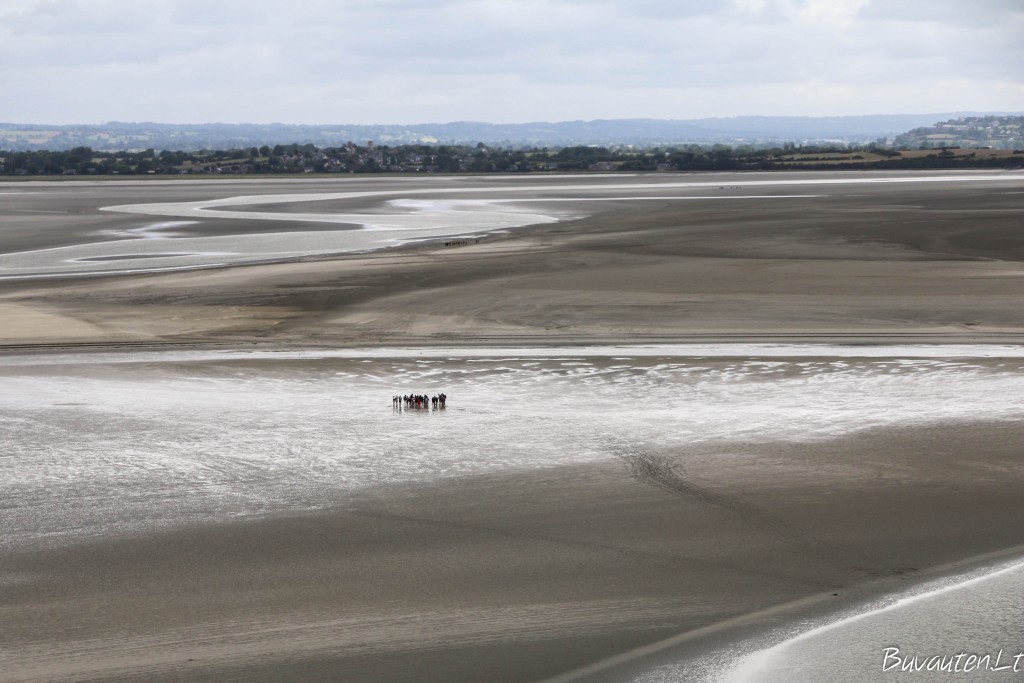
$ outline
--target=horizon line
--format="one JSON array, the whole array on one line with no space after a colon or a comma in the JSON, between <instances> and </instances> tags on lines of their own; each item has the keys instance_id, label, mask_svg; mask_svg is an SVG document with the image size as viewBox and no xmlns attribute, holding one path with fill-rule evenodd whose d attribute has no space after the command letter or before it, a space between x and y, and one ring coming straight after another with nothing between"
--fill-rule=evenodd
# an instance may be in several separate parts
<instances>
[{"instance_id":1,"label":"horizon line","mask_svg":"<svg viewBox=\"0 0 1024 683\"><path fill-rule=\"evenodd\" d=\"M213 121L169 122L149 120L109 120L97 123L78 122L72 123L60 123L0 121L0 125L66 127L85 126L140 125L148 124L166 126L201 126L212 125L235 126L318 126L401 127L438 126L463 124L498 126L547 125L612 122L663 122L668 123L681 122L722 121L748 119L784 119L807 120L848 119L887 117L960 116L1009 116L1024 115L1024 111L983 111L960 110L941 112L816 115L796 115L754 114L709 116L694 118L635 117L549 120L531 120L511 122L501 122L467 119L405 123L365 123L343 122L291 123L280 121L263 122L249 121Z\"/></svg>"}]
</instances>

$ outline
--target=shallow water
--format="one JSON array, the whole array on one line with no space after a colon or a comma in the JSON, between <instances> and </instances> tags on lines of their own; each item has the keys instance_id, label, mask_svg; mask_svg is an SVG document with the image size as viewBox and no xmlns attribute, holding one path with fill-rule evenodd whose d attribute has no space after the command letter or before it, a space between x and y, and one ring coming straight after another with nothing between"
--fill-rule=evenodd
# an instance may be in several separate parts
<instances>
[{"instance_id":1,"label":"shallow water","mask_svg":"<svg viewBox=\"0 0 1024 683\"><path fill-rule=\"evenodd\" d=\"M667 350L622 348L607 350L534 349L518 352L437 350L416 356L387 351L332 353L194 352L11 356L0 373L0 442L7 444L0 459L0 537L5 547L62 543L109 532L134 532L190 522L344 505L353 493L368 487L467 475L613 460L636 448L679 452L703 442L816 441L876 427L1019 418L1016 400L1024 387L1024 359L1009 357L994 362L962 358L841 357L735 356L707 357L668 355ZM445 411L393 411L393 394L443 392L450 397Z\"/></svg>"},{"instance_id":2,"label":"shallow water","mask_svg":"<svg viewBox=\"0 0 1024 683\"><path fill-rule=\"evenodd\" d=\"M1016 563L981 575L938 581L921 587L912 594L884 600L844 619L807 631L772 648L749 657L722 679L722 683L808 683L833 680L870 683L881 680L901 681L932 680L964 677L970 680L1009 680L1024 676L1024 564Z\"/></svg>"},{"instance_id":3,"label":"shallow water","mask_svg":"<svg viewBox=\"0 0 1024 683\"><path fill-rule=\"evenodd\" d=\"M679 683L685 680L706 683L862 683L954 680L1011 681L1024 677L1024 614L1020 597L1024 592L1024 563L1017 559L915 584L900 592L884 595L821 618L792 623L765 634L736 641L695 658L658 666L626 679L632 683Z\"/></svg>"}]
</instances>

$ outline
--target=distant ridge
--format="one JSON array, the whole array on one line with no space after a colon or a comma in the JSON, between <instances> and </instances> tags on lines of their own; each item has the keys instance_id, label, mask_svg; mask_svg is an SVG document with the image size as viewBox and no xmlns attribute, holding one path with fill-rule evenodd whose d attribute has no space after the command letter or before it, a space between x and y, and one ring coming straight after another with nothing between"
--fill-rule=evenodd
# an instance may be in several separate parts
<instances>
[{"instance_id":1,"label":"distant ridge","mask_svg":"<svg viewBox=\"0 0 1024 683\"><path fill-rule=\"evenodd\" d=\"M104 151L155 149L188 151L283 144L311 144L321 147L339 146L351 141L362 144L371 139L379 144L484 144L511 147L558 147L570 145L637 146L700 144L812 143L825 141L859 143L894 137L908 131L961 117L991 115L995 112L950 112L927 114L823 117L751 116L681 120L655 119L622 119L502 124L479 122L460 122L401 125L367 125L225 124L220 123L190 124L138 123L113 122L97 125L45 125L0 123L0 149L9 151L62 150L85 146Z\"/></svg>"}]
</instances>

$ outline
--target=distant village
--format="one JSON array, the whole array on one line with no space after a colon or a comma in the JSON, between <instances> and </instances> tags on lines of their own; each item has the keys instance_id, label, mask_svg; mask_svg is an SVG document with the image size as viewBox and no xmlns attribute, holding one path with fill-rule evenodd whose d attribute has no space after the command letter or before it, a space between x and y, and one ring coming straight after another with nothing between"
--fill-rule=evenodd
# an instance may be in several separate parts
<instances>
[{"instance_id":1,"label":"distant village","mask_svg":"<svg viewBox=\"0 0 1024 683\"><path fill-rule=\"evenodd\" d=\"M66 150L0 151L0 176L225 175L386 173L391 174L478 173L639 172L722 171L761 170L967 168L1024 168L1023 116L958 119L914 130L890 140L882 139L866 144L707 145L695 144L655 147L577 145L558 148L506 148L479 143L475 145L376 144L372 141L325 147L308 144L280 144L218 150L169 150L97 151L85 145Z\"/></svg>"}]
</instances>

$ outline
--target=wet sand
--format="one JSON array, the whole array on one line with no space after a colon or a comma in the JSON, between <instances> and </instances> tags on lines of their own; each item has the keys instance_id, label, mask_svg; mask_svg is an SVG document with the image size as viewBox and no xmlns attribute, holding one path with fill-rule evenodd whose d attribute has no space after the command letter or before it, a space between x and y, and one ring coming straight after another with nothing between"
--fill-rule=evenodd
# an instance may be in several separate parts
<instances>
[{"instance_id":1,"label":"wet sand","mask_svg":"<svg viewBox=\"0 0 1024 683\"><path fill-rule=\"evenodd\" d=\"M806 596L833 592L888 576L912 582L915 571L1022 543L1020 423L950 425L928 430L879 431L817 444L779 444L664 452L635 451L618 462L486 476L367 492L337 511L215 524L47 550L8 553L0 559L5 584L0 611L0 680L151 680L524 681L553 676L646 644Z\"/></svg>"},{"instance_id":2,"label":"wet sand","mask_svg":"<svg viewBox=\"0 0 1024 683\"><path fill-rule=\"evenodd\" d=\"M817 444L737 443L676 451L636 451L617 461L369 490L338 509L183 528L159 533L0 555L0 680L136 680L527 681L562 675L604 658L807 596L840 593L884 577L913 581L917 571L1024 544L1020 422L1006 421L865 432ZM998 183L815 188L823 196L796 204L754 200L727 204L594 202L587 218L519 229L456 248L434 243L376 254L176 273L50 281L0 281L0 344L12 348L204 345L236 347L483 345L721 341L1009 343L1024 342L1021 180ZM5 250L46 247L48 230L65 230L61 243L90 241L93 230L140 228L150 219L99 213L97 206L141 201L135 183L93 189L3 212ZM144 187L167 201L223 197L223 188ZM730 176L712 176L730 193ZM225 218L210 229L233 231Z\"/></svg>"}]
</instances>

